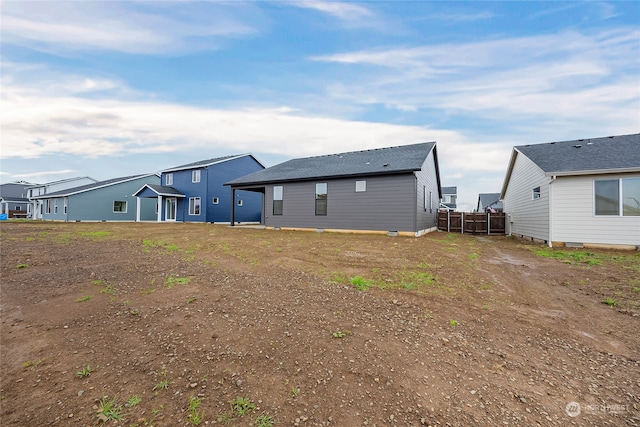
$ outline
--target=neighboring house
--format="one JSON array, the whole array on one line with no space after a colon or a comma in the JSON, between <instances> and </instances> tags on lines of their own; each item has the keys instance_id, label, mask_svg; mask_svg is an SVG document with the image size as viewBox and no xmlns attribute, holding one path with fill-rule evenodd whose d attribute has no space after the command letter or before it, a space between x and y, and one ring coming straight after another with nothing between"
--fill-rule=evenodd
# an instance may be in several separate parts
<instances>
[{"instance_id":1,"label":"neighboring house","mask_svg":"<svg viewBox=\"0 0 640 427\"><path fill-rule=\"evenodd\" d=\"M440 208L451 210L457 210L457 186L450 186L448 187L442 187L442 197L440 201Z\"/></svg>"},{"instance_id":2,"label":"neighboring house","mask_svg":"<svg viewBox=\"0 0 640 427\"><path fill-rule=\"evenodd\" d=\"M229 182L234 193L239 190L248 190L264 194L264 210L261 223L270 228L308 229L322 231L353 230L378 231L402 234L418 235L436 229L438 205L441 197L441 189L436 146L435 142L425 143L304 158L294 159Z\"/></svg>"},{"instance_id":3,"label":"neighboring house","mask_svg":"<svg viewBox=\"0 0 640 427\"><path fill-rule=\"evenodd\" d=\"M192 163L168 169L162 171L160 185L146 185L136 191L134 195L139 198L153 198L157 200L159 208L156 218L157 221L206 222L229 222L231 213L231 190L223 183L265 168L252 154L242 154L211 159ZM236 195L233 205L236 213L236 222L260 222L262 202L262 195L251 192L241 192Z\"/></svg>"},{"instance_id":4,"label":"neighboring house","mask_svg":"<svg viewBox=\"0 0 640 427\"><path fill-rule=\"evenodd\" d=\"M38 184L27 187L27 198L32 202L32 219L43 219L44 207L43 200L39 199L35 197L84 185L92 184L98 181L89 177L75 177L43 184Z\"/></svg>"},{"instance_id":5,"label":"neighboring house","mask_svg":"<svg viewBox=\"0 0 640 427\"><path fill-rule=\"evenodd\" d=\"M503 204L500 200L500 193L480 193L478 199L476 210L476 212L487 212L485 211L502 212L503 210Z\"/></svg>"},{"instance_id":6,"label":"neighboring house","mask_svg":"<svg viewBox=\"0 0 640 427\"><path fill-rule=\"evenodd\" d=\"M142 186L148 184L159 184L160 180L158 174L145 174L112 179L88 184L33 197L33 199L42 204L43 208L42 219L47 220L70 221L134 221L138 218L153 221L156 216L156 205L155 200L139 200L131 195Z\"/></svg>"},{"instance_id":7,"label":"neighboring house","mask_svg":"<svg viewBox=\"0 0 640 427\"><path fill-rule=\"evenodd\" d=\"M34 184L23 181L17 181L0 185L0 213L5 214L10 218L26 218L31 216L32 208L28 198L27 197L27 187L34 185Z\"/></svg>"},{"instance_id":8,"label":"neighboring house","mask_svg":"<svg viewBox=\"0 0 640 427\"><path fill-rule=\"evenodd\" d=\"M500 197L504 204L504 210L508 216L508 233L546 242L549 246L576 245L610 245L632 247L640 247L640 134L627 135L519 146L514 147Z\"/></svg>"}]
</instances>

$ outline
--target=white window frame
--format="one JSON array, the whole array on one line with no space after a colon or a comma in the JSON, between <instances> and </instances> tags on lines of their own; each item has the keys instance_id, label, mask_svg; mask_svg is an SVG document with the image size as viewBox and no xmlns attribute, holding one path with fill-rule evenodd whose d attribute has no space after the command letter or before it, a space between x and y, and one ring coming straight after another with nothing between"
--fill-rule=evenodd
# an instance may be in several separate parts
<instances>
[{"instance_id":1,"label":"white window frame","mask_svg":"<svg viewBox=\"0 0 640 427\"><path fill-rule=\"evenodd\" d=\"M197 216L201 215L202 210L201 207L201 197L190 197L189 200L189 215L192 216Z\"/></svg>"},{"instance_id":2,"label":"white window frame","mask_svg":"<svg viewBox=\"0 0 640 427\"><path fill-rule=\"evenodd\" d=\"M52 213L57 214L58 212L58 205L57 201L59 200L55 199L54 202L54 209L53 207L54 212Z\"/></svg>"},{"instance_id":3,"label":"white window frame","mask_svg":"<svg viewBox=\"0 0 640 427\"><path fill-rule=\"evenodd\" d=\"M173 185L173 173L167 173L165 176L165 185L169 186L172 185Z\"/></svg>"},{"instance_id":4,"label":"white window frame","mask_svg":"<svg viewBox=\"0 0 640 427\"><path fill-rule=\"evenodd\" d=\"M273 189L273 205L272 214L275 216L279 216L283 215L283 186L274 186ZM276 206L279 206L278 213L276 213ZM276 203L276 202L280 202L281 203Z\"/></svg>"},{"instance_id":5,"label":"white window frame","mask_svg":"<svg viewBox=\"0 0 640 427\"><path fill-rule=\"evenodd\" d=\"M126 200L114 200L113 203L113 213L119 214L122 213L127 213L128 204ZM124 208L123 210L116 210L116 203L121 203Z\"/></svg>"},{"instance_id":6,"label":"white window frame","mask_svg":"<svg viewBox=\"0 0 640 427\"><path fill-rule=\"evenodd\" d=\"M240 198L237 202L237 206L243 206L243 200L241 199Z\"/></svg>"},{"instance_id":7,"label":"white window frame","mask_svg":"<svg viewBox=\"0 0 640 427\"><path fill-rule=\"evenodd\" d=\"M365 180L357 180L355 183L355 192L366 192L366 187L367 181Z\"/></svg>"},{"instance_id":8,"label":"white window frame","mask_svg":"<svg viewBox=\"0 0 640 427\"><path fill-rule=\"evenodd\" d=\"M192 183L199 183L201 180L201 170L199 169L192 171Z\"/></svg>"},{"instance_id":9,"label":"white window frame","mask_svg":"<svg viewBox=\"0 0 640 427\"><path fill-rule=\"evenodd\" d=\"M68 197L64 197L63 200L63 213L66 215L68 211Z\"/></svg>"},{"instance_id":10,"label":"white window frame","mask_svg":"<svg viewBox=\"0 0 640 427\"><path fill-rule=\"evenodd\" d=\"M640 177L630 177L628 178L597 179L593 179L593 215L596 217L633 217L637 215L624 215L624 198L624 185L625 181L631 180L640 179ZM603 182L608 181L617 182L618 188L618 199L617 214L597 214L596 182Z\"/></svg>"},{"instance_id":11,"label":"white window frame","mask_svg":"<svg viewBox=\"0 0 640 427\"><path fill-rule=\"evenodd\" d=\"M537 200L541 198L541 187L539 186L532 189L532 200Z\"/></svg>"},{"instance_id":12,"label":"white window frame","mask_svg":"<svg viewBox=\"0 0 640 427\"><path fill-rule=\"evenodd\" d=\"M212 202L212 204L217 205L219 204L219 198L217 197L213 197Z\"/></svg>"}]
</instances>

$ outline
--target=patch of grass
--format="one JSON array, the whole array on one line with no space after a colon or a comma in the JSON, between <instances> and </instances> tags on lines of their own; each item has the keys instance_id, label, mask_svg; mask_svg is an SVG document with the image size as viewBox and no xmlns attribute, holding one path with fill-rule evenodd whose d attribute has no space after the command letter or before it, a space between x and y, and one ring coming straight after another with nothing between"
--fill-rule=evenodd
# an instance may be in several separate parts
<instances>
[{"instance_id":1,"label":"patch of grass","mask_svg":"<svg viewBox=\"0 0 640 427\"><path fill-rule=\"evenodd\" d=\"M248 396L239 396L235 399L230 402L232 408L232 412L238 416L242 416L247 414L254 410L256 406L250 399Z\"/></svg>"},{"instance_id":2,"label":"patch of grass","mask_svg":"<svg viewBox=\"0 0 640 427\"><path fill-rule=\"evenodd\" d=\"M157 289L153 289L149 288L150 289L144 289L140 290L140 293L145 294L151 294L155 292L156 290Z\"/></svg>"},{"instance_id":3,"label":"patch of grass","mask_svg":"<svg viewBox=\"0 0 640 427\"><path fill-rule=\"evenodd\" d=\"M91 300L92 299L92 295L85 295L85 296L77 298L76 301L77 302L86 302Z\"/></svg>"},{"instance_id":4,"label":"patch of grass","mask_svg":"<svg viewBox=\"0 0 640 427\"><path fill-rule=\"evenodd\" d=\"M191 396L189 399L189 404L188 408L187 421L193 425L197 425L201 424L204 419L204 411L198 410L201 403L201 399Z\"/></svg>"},{"instance_id":5,"label":"patch of grass","mask_svg":"<svg viewBox=\"0 0 640 427\"><path fill-rule=\"evenodd\" d=\"M190 304L198 300L197 299L196 297L190 297L188 298L187 299L187 304Z\"/></svg>"},{"instance_id":6,"label":"patch of grass","mask_svg":"<svg viewBox=\"0 0 640 427\"><path fill-rule=\"evenodd\" d=\"M349 281L351 285L355 286L357 290L362 291L366 291L374 284L374 280L365 279L364 277L360 276L351 277Z\"/></svg>"},{"instance_id":7,"label":"patch of grass","mask_svg":"<svg viewBox=\"0 0 640 427\"><path fill-rule=\"evenodd\" d=\"M469 260L475 260L479 258L479 255L478 254L474 252L474 253L469 254L468 256Z\"/></svg>"},{"instance_id":8,"label":"patch of grass","mask_svg":"<svg viewBox=\"0 0 640 427\"><path fill-rule=\"evenodd\" d=\"M162 380L157 383L153 388L153 391L158 390L164 389L168 389L169 385L169 381L166 378L166 374L167 374L166 370L163 370L160 374L162 378Z\"/></svg>"},{"instance_id":9,"label":"patch of grass","mask_svg":"<svg viewBox=\"0 0 640 427\"><path fill-rule=\"evenodd\" d=\"M29 267L29 265L27 264L19 264L15 267L18 269L24 269Z\"/></svg>"},{"instance_id":10,"label":"patch of grass","mask_svg":"<svg viewBox=\"0 0 640 427\"><path fill-rule=\"evenodd\" d=\"M226 414L222 413L224 414L219 414L217 417L217 421L222 424L227 425L231 424L235 419L235 418L230 415Z\"/></svg>"},{"instance_id":11,"label":"patch of grass","mask_svg":"<svg viewBox=\"0 0 640 427\"><path fill-rule=\"evenodd\" d=\"M276 422L273 416L272 416L267 413L263 413L256 418L254 425L257 427L270 427L275 426Z\"/></svg>"},{"instance_id":12,"label":"patch of grass","mask_svg":"<svg viewBox=\"0 0 640 427\"><path fill-rule=\"evenodd\" d=\"M96 279L91 281L91 284L96 286L100 286L105 283L105 281L101 279Z\"/></svg>"},{"instance_id":13,"label":"patch of grass","mask_svg":"<svg viewBox=\"0 0 640 427\"><path fill-rule=\"evenodd\" d=\"M112 295L116 293L116 291L114 287L110 285L108 285L100 290L100 293L103 294L107 294Z\"/></svg>"},{"instance_id":14,"label":"patch of grass","mask_svg":"<svg viewBox=\"0 0 640 427\"><path fill-rule=\"evenodd\" d=\"M343 331L339 330L333 333L332 334L333 338L342 338L349 334L351 332L347 331Z\"/></svg>"},{"instance_id":15,"label":"patch of grass","mask_svg":"<svg viewBox=\"0 0 640 427\"><path fill-rule=\"evenodd\" d=\"M548 258L561 260L566 263L574 265L585 264L590 266L601 265L602 261L597 254L586 251L576 251L556 250L552 248L545 248L535 251L536 255Z\"/></svg>"},{"instance_id":16,"label":"patch of grass","mask_svg":"<svg viewBox=\"0 0 640 427\"><path fill-rule=\"evenodd\" d=\"M617 303L615 299L610 298L606 298L601 302L604 304L608 305L612 307L614 307L616 304Z\"/></svg>"},{"instance_id":17,"label":"patch of grass","mask_svg":"<svg viewBox=\"0 0 640 427\"><path fill-rule=\"evenodd\" d=\"M112 233L109 231L92 231L90 232L77 232L76 234L82 237L88 238L95 241L102 240L106 237L110 236Z\"/></svg>"},{"instance_id":18,"label":"patch of grass","mask_svg":"<svg viewBox=\"0 0 640 427\"><path fill-rule=\"evenodd\" d=\"M452 319L449 321L449 325L452 326L458 326L459 322L456 320Z\"/></svg>"},{"instance_id":19,"label":"patch of grass","mask_svg":"<svg viewBox=\"0 0 640 427\"><path fill-rule=\"evenodd\" d=\"M27 237L26 240L28 242L35 241L35 237Z\"/></svg>"},{"instance_id":20,"label":"patch of grass","mask_svg":"<svg viewBox=\"0 0 640 427\"><path fill-rule=\"evenodd\" d=\"M25 368L34 367L32 368L37 368L43 361L43 359L36 359L38 360L27 361L22 364L23 367Z\"/></svg>"},{"instance_id":21,"label":"patch of grass","mask_svg":"<svg viewBox=\"0 0 640 427\"><path fill-rule=\"evenodd\" d=\"M94 372L94 369L89 366L91 365L88 365L75 373L78 378L84 378L90 376L91 373Z\"/></svg>"},{"instance_id":22,"label":"patch of grass","mask_svg":"<svg viewBox=\"0 0 640 427\"><path fill-rule=\"evenodd\" d=\"M137 406L142 400L142 398L138 395L134 395L129 398L126 404L126 406L131 407Z\"/></svg>"},{"instance_id":23,"label":"patch of grass","mask_svg":"<svg viewBox=\"0 0 640 427\"><path fill-rule=\"evenodd\" d=\"M97 414L98 420L102 422L103 424L111 420L121 421L123 418L123 414L122 412L123 408L121 404L118 404L116 398L108 399L107 396L103 396L98 405L99 409Z\"/></svg>"},{"instance_id":24,"label":"patch of grass","mask_svg":"<svg viewBox=\"0 0 640 427\"><path fill-rule=\"evenodd\" d=\"M170 289L174 287L176 285L185 285L189 283L191 278L187 277L179 277L169 276L165 281L165 286Z\"/></svg>"},{"instance_id":25,"label":"patch of grass","mask_svg":"<svg viewBox=\"0 0 640 427\"><path fill-rule=\"evenodd\" d=\"M333 273L331 280L333 283L342 284L347 283L348 281L346 275L342 272L335 272L337 273Z\"/></svg>"},{"instance_id":26,"label":"patch of grass","mask_svg":"<svg viewBox=\"0 0 640 427\"><path fill-rule=\"evenodd\" d=\"M300 389L294 386L293 386L290 393L292 397L297 397L299 395L300 391Z\"/></svg>"}]
</instances>

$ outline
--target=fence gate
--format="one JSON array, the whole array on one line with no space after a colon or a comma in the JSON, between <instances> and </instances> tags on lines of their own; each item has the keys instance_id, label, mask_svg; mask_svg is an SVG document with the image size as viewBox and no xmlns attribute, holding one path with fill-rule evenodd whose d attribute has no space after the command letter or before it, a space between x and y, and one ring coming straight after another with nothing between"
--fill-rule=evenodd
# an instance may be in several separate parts
<instances>
[{"instance_id":1,"label":"fence gate","mask_svg":"<svg viewBox=\"0 0 640 427\"><path fill-rule=\"evenodd\" d=\"M492 235L505 234L505 230L506 214L502 212L498 213L490 213L474 212L476 213L464 212L439 211L438 216L438 229L442 231L475 234L485 234Z\"/></svg>"}]
</instances>

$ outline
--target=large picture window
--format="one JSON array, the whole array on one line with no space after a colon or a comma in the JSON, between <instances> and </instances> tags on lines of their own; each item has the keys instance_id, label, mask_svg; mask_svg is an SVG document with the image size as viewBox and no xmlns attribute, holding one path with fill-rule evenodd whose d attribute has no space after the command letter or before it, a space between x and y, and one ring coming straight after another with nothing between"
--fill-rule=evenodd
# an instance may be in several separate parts
<instances>
[{"instance_id":1,"label":"large picture window","mask_svg":"<svg viewBox=\"0 0 640 427\"><path fill-rule=\"evenodd\" d=\"M127 202L125 201L114 201L113 208L113 212L116 213L126 213L127 211Z\"/></svg>"},{"instance_id":2,"label":"large picture window","mask_svg":"<svg viewBox=\"0 0 640 427\"><path fill-rule=\"evenodd\" d=\"M273 215L283 215L283 186L274 186L273 189Z\"/></svg>"},{"instance_id":3,"label":"large picture window","mask_svg":"<svg viewBox=\"0 0 640 427\"><path fill-rule=\"evenodd\" d=\"M595 215L600 216L640 216L640 177L638 178L626 178L620 179L598 180L594 180L595 211Z\"/></svg>"},{"instance_id":4,"label":"large picture window","mask_svg":"<svg viewBox=\"0 0 640 427\"><path fill-rule=\"evenodd\" d=\"M199 197L192 197L194 198L189 198L189 215L200 215L201 205L201 198Z\"/></svg>"},{"instance_id":5,"label":"large picture window","mask_svg":"<svg viewBox=\"0 0 640 427\"><path fill-rule=\"evenodd\" d=\"M316 183L315 198L315 215L327 215L327 183Z\"/></svg>"}]
</instances>

